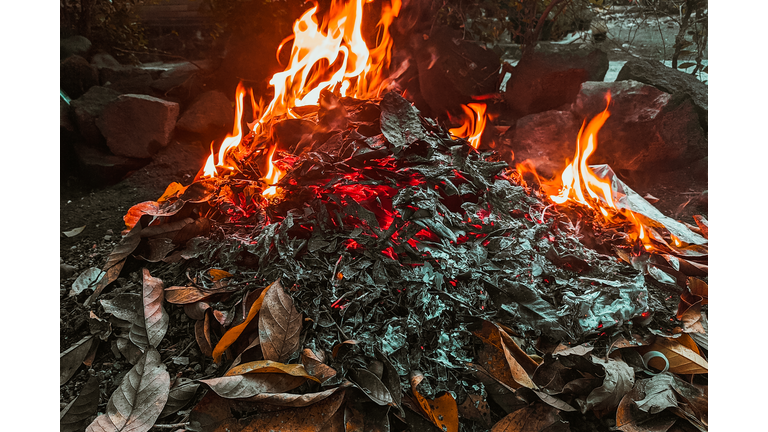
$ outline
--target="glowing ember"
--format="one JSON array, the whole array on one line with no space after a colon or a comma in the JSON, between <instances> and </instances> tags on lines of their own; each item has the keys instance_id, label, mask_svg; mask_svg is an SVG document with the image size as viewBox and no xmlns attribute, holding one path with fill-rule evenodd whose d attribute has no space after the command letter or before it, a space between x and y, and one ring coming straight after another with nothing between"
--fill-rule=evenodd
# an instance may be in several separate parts
<instances>
[{"instance_id":1,"label":"glowing ember","mask_svg":"<svg viewBox=\"0 0 768 432\"><path fill-rule=\"evenodd\" d=\"M466 138L470 143L473 148L477 149L480 143L482 135L486 125L487 120L486 113L486 105L481 103L471 103L467 105L461 105L466 117L462 120L463 124L459 127L448 130L452 135L461 138Z\"/></svg>"},{"instance_id":2,"label":"glowing ember","mask_svg":"<svg viewBox=\"0 0 768 432\"><path fill-rule=\"evenodd\" d=\"M285 39L278 49L293 38L293 44L290 61L285 71L275 74L270 81L275 90L274 98L266 108L254 101L253 93L249 91L255 119L249 126L258 136L266 133L266 125L274 118L282 116L298 117L292 110L295 106L317 105L321 90L328 90L344 97L368 98L378 96L379 91L386 82L385 75L391 59L392 40L389 34L389 27L400 11L401 0L392 0L391 5L384 5L379 25L379 44L370 52L362 36L363 0L353 0L347 3L333 0L327 18L320 24L316 13L317 5L307 11L294 23L294 35ZM233 133L225 139L215 160L213 150L203 169L203 177L215 177L217 173L216 167L235 169L225 163L225 156L240 144L243 134L241 130L243 101L246 91L241 82L236 89L237 105ZM276 194L276 183L283 174L272 162L276 147L269 152L268 174L263 180L272 186L263 192L264 197Z\"/></svg>"},{"instance_id":3,"label":"glowing ember","mask_svg":"<svg viewBox=\"0 0 768 432\"><path fill-rule=\"evenodd\" d=\"M611 100L609 92L606 96L606 109L591 120L588 125L582 127L577 138L577 148L573 162L566 167L561 176L562 182L562 188L559 194L549 197L556 203L561 204L571 200L588 206L592 206L585 196L585 192L591 198L592 202L599 201L601 205L605 205L615 210L616 206L613 202L610 183L602 180L596 176L587 164L587 160L597 147L597 133L610 115L608 108ZM604 216L608 216L607 211L602 207L598 206Z\"/></svg>"}]
</instances>

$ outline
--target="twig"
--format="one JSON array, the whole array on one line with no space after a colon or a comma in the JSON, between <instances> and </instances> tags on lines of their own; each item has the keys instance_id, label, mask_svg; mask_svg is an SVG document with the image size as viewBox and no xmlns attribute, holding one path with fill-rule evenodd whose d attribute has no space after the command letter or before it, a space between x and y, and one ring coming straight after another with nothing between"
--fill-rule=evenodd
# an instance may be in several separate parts
<instances>
[{"instance_id":1,"label":"twig","mask_svg":"<svg viewBox=\"0 0 768 432\"><path fill-rule=\"evenodd\" d=\"M152 426L152 428L163 429L185 428L189 426L189 422L181 422L183 423L169 424L156 424Z\"/></svg>"}]
</instances>

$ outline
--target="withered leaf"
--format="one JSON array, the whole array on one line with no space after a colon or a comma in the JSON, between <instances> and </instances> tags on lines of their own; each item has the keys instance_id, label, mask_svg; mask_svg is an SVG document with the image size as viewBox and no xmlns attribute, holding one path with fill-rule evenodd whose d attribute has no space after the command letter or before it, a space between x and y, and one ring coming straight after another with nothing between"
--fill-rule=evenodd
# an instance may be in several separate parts
<instances>
[{"instance_id":1,"label":"withered leaf","mask_svg":"<svg viewBox=\"0 0 768 432\"><path fill-rule=\"evenodd\" d=\"M99 282L105 273L100 269L93 267L91 267L80 274L73 284L69 295L74 296L79 294L86 289L93 289Z\"/></svg>"},{"instance_id":2,"label":"withered leaf","mask_svg":"<svg viewBox=\"0 0 768 432\"><path fill-rule=\"evenodd\" d=\"M536 403L513 412L504 417L492 427L491 432L538 432L558 429L549 429L560 424L566 425L559 417L556 409L548 405L541 403Z\"/></svg>"},{"instance_id":3,"label":"withered leaf","mask_svg":"<svg viewBox=\"0 0 768 432\"><path fill-rule=\"evenodd\" d=\"M187 305L206 299L216 294L228 292L228 290L224 289L213 290L209 289L203 289L192 286L173 286L165 289L165 298L169 303Z\"/></svg>"},{"instance_id":4,"label":"withered leaf","mask_svg":"<svg viewBox=\"0 0 768 432\"><path fill-rule=\"evenodd\" d=\"M317 378L322 382L336 375L336 370L329 366L323 363L321 359L309 348L305 348L302 352L300 359L306 370L309 374Z\"/></svg>"},{"instance_id":5,"label":"withered leaf","mask_svg":"<svg viewBox=\"0 0 768 432\"><path fill-rule=\"evenodd\" d=\"M402 147L412 144L418 140L426 138L426 132L421 124L417 110L404 98L396 92L390 92L385 94L381 102L381 112L380 119L381 131L389 142L396 147Z\"/></svg>"},{"instance_id":6,"label":"withered leaf","mask_svg":"<svg viewBox=\"0 0 768 432\"><path fill-rule=\"evenodd\" d=\"M195 322L195 337L202 354L206 356L212 355L213 349L210 337L210 319L211 312L207 311L204 314L204 318Z\"/></svg>"},{"instance_id":7,"label":"withered leaf","mask_svg":"<svg viewBox=\"0 0 768 432\"><path fill-rule=\"evenodd\" d=\"M458 405L458 410L461 417L480 423L485 428L490 428L492 420L489 406L487 401L485 401L482 395L469 394L462 404Z\"/></svg>"},{"instance_id":8,"label":"withered leaf","mask_svg":"<svg viewBox=\"0 0 768 432\"><path fill-rule=\"evenodd\" d=\"M364 369L354 369L351 374L355 384L374 402L379 405L386 405L393 403L393 399L388 389L380 379L374 374L368 370Z\"/></svg>"},{"instance_id":9,"label":"withered leaf","mask_svg":"<svg viewBox=\"0 0 768 432\"><path fill-rule=\"evenodd\" d=\"M110 398L105 413L96 418L87 428L85 432L109 432L120 431L145 432L151 429L164 407L168 398L170 385L170 377L156 349L150 347L138 362L128 373Z\"/></svg>"},{"instance_id":10,"label":"withered leaf","mask_svg":"<svg viewBox=\"0 0 768 432\"><path fill-rule=\"evenodd\" d=\"M135 365L142 357L143 353L139 347L137 346L126 337L120 337L113 341L119 353L125 357L131 364Z\"/></svg>"},{"instance_id":11,"label":"withered leaf","mask_svg":"<svg viewBox=\"0 0 768 432\"><path fill-rule=\"evenodd\" d=\"M708 223L707 219L700 215L694 215L693 217L696 223L700 229L703 236L708 239Z\"/></svg>"},{"instance_id":12,"label":"withered leaf","mask_svg":"<svg viewBox=\"0 0 768 432\"><path fill-rule=\"evenodd\" d=\"M617 407L623 396L633 388L635 381L633 369L623 361L610 358L606 360L593 356L591 362L601 365L605 370L605 375L602 385L592 390L587 397L583 411L594 410L608 411Z\"/></svg>"},{"instance_id":13,"label":"withered leaf","mask_svg":"<svg viewBox=\"0 0 768 432\"><path fill-rule=\"evenodd\" d=\"M253 373L279 373L310 379L319 383L321 381L317 378L307 373L307 372L302 364L286 364L269 360L263 360L259 361L255 361L236 366L232 368L225 373L225 376L232 376Z\"/></svg>"},{"instance_id":14,"label":"withered leaf","mask_svg":"<svg viewBox=\"0 0 768 432\"><path fill-rule=\"evenodd\" d=\"M383 369L381 377L381 380L387 388L393 400L393 405L400 410L401 416L405 416L402 406L402 392L399 375L389 359L383 352L376 348L375 353L377 358L383 365Z\"/></svg>"},{"instance_id":15,"label":"withered leaf","mask_svg":"<svg viewBox=\"0 0 768 432\"><path fill-rule=\"evenodd\" d=\"M320 401L332 395L336 392L351 385L347 380L341 386L333 388L320 392L302 394L282 393L262 393L246 399L251 402L260 402L278 406L293 407L303 407L311 405Z\"/></svg>"},{"instance_id":16,"label":"withered leaf","mask_svg":"<svg viewBox=\"0 0 768 432\"><path fill-rule=\"evenodd\" d=\"M642 354L652 351L657 351L662 353L667 359L669 363L669 371L673 373L682 374L704 374L708 373L708 364L706 360L695 351L676 340L662 337L658 337L649 346L638 348L638 351ZM657 357L649 360L649 365L660 370L664 369L664 363L663 359Z\"/></svg>"},{"instance_id":17,"label":"withered leaf","mask_svg":"<svg viewBox=\"0 0 768 432\"><path fill-rule=\"evenodd\" d=\"M108 300L101 300L100 302L105 311L106 312L121 320L131 323L137 320L137 317L140 312L142 305L141 296L135 293L121 293Z\"/></svg>"},{"instance_id":18,"label":"withered leaf","mask_svg":"<svg viewBox=\"0 0 768 432\"><path fill-rule=\"evenodd\" d=\"M412 371L410 377L410 381L412 392L427 418L440 429L445 432L458 432L459 428L458 407L456 402L452 395L446 392L430 400L423 396L418 389L419 385L424 378L420 371Z\"/></svg>"},{"instance_id":19,"label":"withered leaf","mask_svg":"<svg viewBox=\"0 0 768 432\"><path fill-rule=\"evenodd\" d=\"M279 280L271 285L264 298L262 310L259 316L259 336L264 359L282 362L287 361L299 348L299 339L302 326L302 315L296 309L290 296L286 294Z\"/></svg>"},{"instance_id":20,"label":"withered leaf","mask_svg":"<svg viewBox=\"0 0 768 432\"><path fill-rule=\"evenodd\" d=\"M60 432L78 432L83 430L86 425L85 422L92 416L97 413L99 398L99 381L97 377L91 376L81 390L78 396L63 409L60 414Z\"/></svg>"},{"instance_id":21,"label":"withered leaf","mask_svg":"<svg viewBox=\"0 0 768 432\"><path fill-rule=\"evenodd\" d=\"M622 398L616 412L616 428L624 432L666 432L678 419L678 417L667 412L662 412L652 415L639 409L634 401L641 398L644 393L646 384L651 380L647 379L642 379L637 381L635 387Z\"/></svg>"},{"instance_id":22,"label":"withered leaf","mask_svg":"<svg viewBox=\"0 0 768 432\"><path fill-rule=\"evenodd\" d=\"M480 329L472 332L484 342L483 348L479 354L480 358L480 363L493 377L511 388L518 388L522 386L530 388L536 388L528 373L518 361L513 356L502 337L500 328L493 323L484 320ZM508 342L513 340L507 338ZM534 365L537 363L531 361Z\"/></svg>"},{"instance_id":23,"label":"withered leaf","mask_svg":"<svg viewBox=\"0 0 768 432\"><path fill-rule=\"evenodd\" d=\"M159 417L160 418L176 413L187 405L195 396L200 384L188 378L181 378L176 380L176 381L170 389L167 401Z\"/></svg>"},{"instance_id":24,"label":"withered leaf","mask_svg":"<svg viewBox=\"0 0 768 432\"><path fill-rule=\"evenodd\" d=\"M667 408L678 406L677 400L674 393L673 388L675 378L670 372L664 372L656 375L645 382L645 387L644 391L645 397L641 400L635 401L638 408L650 414L655 414L660 412Z\"/></svg>"},{"instance_id":25,"label":"withered leaf","mask_svg":"<svg viewBox=\"0 0 768 432\"><path fill-rule=\"evenodd\" d=\"M216 345L212 353L214 361L218 363L226 349L234 343L246 328L251 321L257 316L263 305L263 303L267 295L270 291L274 291L275 284L279 284L279 282L275 282L263 290L258 298L253 303L244 321L241 323L229 329L222 337Z\"/></svg>"},{"instance_id":26,"label":"withered leaf","mask_svg":"<svg viewBox=\"0 0 768 432\"><path fill-rule=\"evenodd\" d=\"M248 398L261 393L283 393L298 387L306 381L306 377L294 376L282 373L266 373L262 374L252 374L227 376L202 380L199 381L209 386L209 387L219 395L226 398Z\"/></svg>"},{"instance_id":27,"label":"withered leaf","mask_svg":"<svg viewBox=\"0 0 768 432\"><path fill-rule=\"evenodd\" d=\"M329 396L307 406L281 410L268 409L259 409L249 402L247 408L241 401L222 398L213 392L208 392L192 411L190 415L188 430L196 432L221 432L284 431L317 431L326 430L343 402L345 390L336 390ZM254 414L243 418L235 417L234 411L240 412L248 411Z\"/></svg>"},{"instance_id":28,"label":"withered leaf","mask_svg":"<svg viewBox=\"0 0 768 432\"><path fill-rule=\"evenodd\" d=\"M100 295L104 288L118 278L127 257L134 251L141 241L141 234L142 228L141 224L136 224L121 240L115 248L110 254L102 270L105 274L103 275L94 289L94 293L84 302L84 307L89 307L92 302Z\"/></svg>"},{"instance_id":29,"label":"withered leaf","mask_svg":"<svg viewBox=\"0 0 768 432\"><path fill-rule=\"evenodd\" d=\"M204 301L200 301L189 304L184 304L184 311L186 315L190 318L194 320L200 320L204 319L205 312L210 308L210 304Z\"/></svg>"},{"instance_id":30,"label":"withered leaf","mask_svg":"<svg viewBox=\"0 0 768 432\"><path fill-rule=\"evenodd\" d=\"M170 318L163 306L164 292L162 280L151 276L148 269L142 269L143 285L142 289L143 293L142 304L143 302L143 332L141 327L135 325L131 327L130 337L131 341L141 348L145 350L148 346L157 347L164 337L168 329Z\"/></svg>"},{"instance_id":31,"label":"withered leaf","mask_svg":"<svg viewBox=\"0 0 768 432\"><path fill-rule=\"evenodd\" d=\"M60 385L64 385L75 373L87 356L96 340L91 334L83 338L74 344L69 348L60 354Z\"/></svg>"},{"instance_id":32,"label":"withered leaf","mask_svg":"<svg viewBox=\"0 0 768 432\"><path fill-rule=\"evenodd\" d=\"M83 232L86 227L85 225L80 227L72 229L73 230L64 231L63 234L67 237L73 237L78 235Z\"/></svg>"},{"instance_id":33,"label":"withered leaf","mask_svg":"<svg viewBox=\"0 0 768 432\"><path fill-rule=\"evenodd\" d=\"M111 324L107 320L103 320L98 317L93 311L89 311L89 329L91 334L98 337L103 341L107 341L112 332Z\"/></svg>"}]
</instances>

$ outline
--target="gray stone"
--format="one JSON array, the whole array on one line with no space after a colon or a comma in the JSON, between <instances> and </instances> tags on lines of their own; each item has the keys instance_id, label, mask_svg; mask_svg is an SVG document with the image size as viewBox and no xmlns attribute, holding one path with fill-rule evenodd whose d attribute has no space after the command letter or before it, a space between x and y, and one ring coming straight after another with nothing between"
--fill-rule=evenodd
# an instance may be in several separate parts
<instances>
[{"instance_id":1,"label":"gray stone","mask_svg":"<svg viewBox=\"0 0 768 432\"><path fill-rule=\"evenodd\" d=\"M66 58L60 64L60 88L72 99L78 98L82 95L91 87L99 84L98 72L95 68L91 66L85 58L75 55Z\"/></svg>"},{"instance_id":2,"label":"gray stone","mask_svg":"<svg viewBox=\"0 0 768 432\"><path fill-rule=\"evenodd\" d=\"M634 81L619 81L614 83L596 82L585 82L571 109L578 119L590 119L605 109L606 104L605 95L610 90L612 102L609 108L610 116L598 134L598 146L589 163L608 163L615 170L653 172L676 169L707 156L707 136L701 127L693 104L689 98L672 96L654 87Z\"/></svg>"},{"instance_id":3,"label":"gray stone","mask_svg":"<svg viewBox=\"0 0 768 432\"><path fill-rule=\"evenodd\" d=\"M141 94L155 97L156 93L152 88L153 80L148 71L137 75L111 81L105 84L105 87L114 90L121 94Z\"/></svg>"},{"instance_id":4,"label":"gray stone","mask_svg":"<svg viewBox=\"0 0 768 432\"><path fill-rule=\"evenodd\" d=\"M84 57L86 58L92 47L92 43L87 38L77 35L61 40L60 43L60 55L62 60L73 55Z\"/></svg>"},{"instance_id":5,"label":"gray stone","mask_svg":"<svg viewBox=\"0 0 768 432\"><path fill-rule=\"evenodd\" d=\"M507 103L515 117L520 118L530 114L556 109L561 109L566 105L573 103L580 89L581 82L590 81L602 81L609 67L607 54L599 49L590 51L584 50L570 50L566 52L535 52L524 55L511 72L504 95Z\"/></svg>"},{"instance_id":6,"label":"gray stone","mask_svg":"<svg viewBox=\"0 0 768 432\"><path fill-rule=\"evenodd\" d=\"M119 96L115 101L108 105L97 121L97 125L102 133L106 138L108 147L116 155L137 158L150 158L161 148L168 144L172 132L175 126L179 111L179 104L144 95L128 94Z\"/></svg>"},{"instance_id":7,"label":"gray stone","mask_svg":"<svg viewBox=\"0 0 768 432\"><path fill-rule=\"evenodd\" d=\"M633 80L653 86L665 92L678 96L684 95L690 98L696 109L702 127L706 132L708 128L708 86L690 74L668 67L660 62L652 62L639 59L634 59L627 62L618 73L616 81Z\"/></svg>"},{"instance_id":8,"label":"gray stone","mask_svg":"<svg viewBox=\"0 0 768 432\"><path fill-rule=\"evenodd\" d=\"M120 95L116 91L100 86L94 86L78 99L72 101L72 105L74 117L81 135L89 145L101 145L105 144L105 140L100 130L96 125L96 121L102 113L106 106L116 99Z\"/></svg>"},{"instance_id":9,"label":"gray stone","mask_svg":"<svg viewBox=\"0 0 768 432\"><path fill-rule=\"evenodd\" d=\"M107 53L102 51L103 52L98 52L92 56L91 61L91 65L95 67L99 70L106 68L118 69L122 67L122 66L114 57Z\"/></svg>"},{"instance_id":10,"label":"gray stone","mask_svg":"<svg viewBox=\"0 0 768 432\"><path fill-rule=\"evenodd\" d=\"M510 144L514 157L515 164L528 160L536 167L537 172L547 178L553 178L564 170L567 162L573 161L576 148L576 143L581 121L569 111L557 111L553 110L529 115L518 119Z\"/></svg>"},{"instance_id":11,"label":"gray stone","mask_svg":"<svg viewBox=\"0 0 768 432\"><path fill-rule=\"evenodd\" d=\"M108 83L115 83L140 76L149 75L147 71L141 68L130 66L118 65L120 66L104 66L99 69L99 78L101 85L105 85Z\"/></svg>"},{"instance_id":12,"label":"gray stone","mask_svg":"<svg viewBox=\"0 0 768 432\"><path fill-rule=\"evenodd\" d=\"M74 149L79 167L86 180L93 184L102 185L107 185L117 183L129 173L147 164L146 160L113 155L87 145L80 143L75 143Z\"/></svg>"},{"instance_id":13,"label":"gray stone","mask_svg":"<svg viewBox=\"0 0 768 432\"><path fill-rule=\"evenodd\" d=\"M195 101L181 116L176 126L178 129L195 134L206 136L223 133L232 129L234 121L234 110L230 101L225 94L219 91L209 91L200 95Z\"/></svg>"}]
</instances>

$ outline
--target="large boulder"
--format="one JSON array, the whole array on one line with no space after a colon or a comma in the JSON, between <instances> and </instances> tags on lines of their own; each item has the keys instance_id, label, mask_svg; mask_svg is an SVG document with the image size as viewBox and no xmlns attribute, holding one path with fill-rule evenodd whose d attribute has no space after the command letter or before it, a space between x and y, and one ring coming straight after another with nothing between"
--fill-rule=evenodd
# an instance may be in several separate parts
<instances>
[{"instance_id":1,"label":"large boulder","mask_svg":"<svg viewBox=\"0 0 768 432\"><path fill-rule=\"evenodd\" d=\"M553 178L563 170L567 162L573 160L576 148L576 142L581 122L572 112L552 110L529 115L517 120L513 133L509 134L511 151L513 151L515 164L529 160L540 174L547 178Z\"/></svg>"},{"instance_id":2,"label":"large boulder","mask_svg":"<svg viewBox=\"0 0 768 432\"><path fill-rule=\"evenodd\" d=\"M616 81L633 80L653 86L664 92L678 96L684 95L690 98L695 107L699 117L702 128L706 131L708 130L708 86L690 74L668 67L660 62L633 59L627 62L618 73Z\"/></svg>"},{"instance_id":3,"label":"large boulder","mask_svg":"<svg viewBox=\"0 0 768 432\"><path fill-rule=\"evenodd\" d=\"M98 85L99 81L99 75L97 70L89 64L84 57L73 55L63 60L60 64L60 88L72 99L78 98L86 92L92 86Z\"/></svg>"},{"instance_id":4,"label":"large boulder","mask_svg":"<svg viewBox=\"0 0 768 432\"><path fill-rule=\"evenodd\" d=\"M93 86L83 96L71 102L75 121L76 122L81 135L87 143L93 146L104 145L105 140L95 122L100 116L106 107L119 96L119 93L111 89L99 86Z\"/></svg>"},{"instance_id":5,"label":"large boulder","mask_svg":"<svg viewBox=\"0 0 768 432\"><path fill-rule=\"evenodd\" d=\"M561 108L574 102L583 82L588 81L602 81L609 66L607 54L599 49L591 50L569 50L565 52L538 52L526 53L510 73L504 96L507 103L515 117L520 118L530 114Z\"/></svg>"},{"instance_id":6,"label":"large boulder","mask_svg":"<svg viewBox=\"0 0 768 432\"><path fill-rule=\"evenodd\" d=\"M84 57L86 58L92 47L91 41L82 36L76 35L65 39L60 40L60 57L62 60L73 55Z\"/></svg>"},{"instance_id":7,"label":"large boulder","mask_svg":"<svg viewBox=\"0 0 768 432\"><path fill-rule=\"evenodd\" d=\"M91 184L102 186L117 183L129 173L147 164L147 160L143 159L138 159L121 156L117 156L81 143L74 144L74 150L77 160L77 164L80 169L80 173Z\"/></svg>"},{"instance_id":8,"label":"large boulder","mask_svg":"<svg viewBox=\"0 0 768 432\"><path fill-rule=\"evenodd\" d=\"M496 90L499 80L501 61L498 54L472 41L464 40L461 32L447 27L437 29L424 41L424 35L419 34L413 35L412 42L418 70L419 87L423 98L429 106L431 116L443 115L448 112L461 113L460 105L472 102L474 96L489 94Z\"/></svg>"},{"instance_id":9,"label":"large boulder","mask_svg":"<svg viewBox=\"0 0 768 432\"><path fill-rule=\"evenodd\" d=\"M234 121L234 112L231 102L224 93L217 91L209 91L200 95L186 111L181 116L176 126L179 130L207 137L224 133L232 128Z\"/></svg>"},{"instance_id":10,"label":"large boulder","mask_svg":"<svg viewBox=\"0 0 768 432\"><path fill-rule=\"evenodd\" d=\"M143 73L109 82L107 82L104 86L120 93L121 94L140 94L152 96L157 95L156 91L152 88L153 80L149 72L143 72Z\"/></svg>"},{"instance_id":11,"label":"large boulder","mask_svg":"<svg viewBox=\"0 0 768 432\"><path fill-rule=\"evenodd\" d=\"M701 127L695 108L690 98L673 96L654 87L635 81L620 81L611 83L599 82L585 82L571 109L577 119L589 119L605 109L606 103L605 95L610 90L612 102L609 108L610 116L599 132L597 149L590 160L591 163L608 163L616 171L638 171L650 173L675 169L686 166L707 156L708 147L706 134Z\"/></svg>"},{"instance_id":12,"label":"large boulder","mask_svg":"<svg viewBox=\"0 0 768 432\"><path fill-rule=\"evenodd\" d=\"M136 158L150 158L161 148L168 144L172 132L175 126L179 111L179 104L146 95L129 94L121 95L106 107L96 123L99 129L107 140L108 147L115 155Z\"/></svg>"},{"instance_id":13,"label":"large boulder","mask_svg":"<svg viewBox=\"0 0 768 432\"><path fill-rule=\"evenodd\" d=\"M91 58L91 65L97 68L99 71L104 68L110 68L117 69L123 67L111 54L101 51L94 54Z\"/></svg>"}]
</instances>

